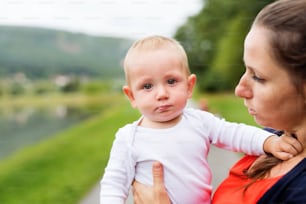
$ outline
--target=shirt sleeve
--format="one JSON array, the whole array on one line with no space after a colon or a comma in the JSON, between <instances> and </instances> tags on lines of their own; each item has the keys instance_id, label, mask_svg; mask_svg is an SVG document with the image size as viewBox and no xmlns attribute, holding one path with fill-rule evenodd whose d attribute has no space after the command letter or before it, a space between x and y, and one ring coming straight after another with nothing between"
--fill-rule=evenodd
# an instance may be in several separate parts
<instances>
[{"instance_id":1,"label":"shirt sleeve","mask_svg":"<svg viewBox=\"0 0 306 204\"><path fill-rule=\"evenodd\" d=\"M263 146L264 142L268 137L273 135L272 133L256 127L240 123L229 122L223 119L221 119L213 115L210 115L211 126L210 129L210 139L212 144L218 147L232 151L241 152L252 155L257 155L264 154Z\"/></svg>"},{"instance_id":2,"label":"shirt sleeve","mask_svg":"<svg viewBox=\"0 0 306 204\"><path fill-rule=\"evenodd\" d=\"M131 141L130 128L125 127L120 129L116 134L111 151L109 160L102 179L100 183L101 188L100 191L100 204L124 204L128 196L130 187L134 177L135 171L135 162L133 161L130 149L131 145L130 146Z\"/></svg>"}]
</instances>

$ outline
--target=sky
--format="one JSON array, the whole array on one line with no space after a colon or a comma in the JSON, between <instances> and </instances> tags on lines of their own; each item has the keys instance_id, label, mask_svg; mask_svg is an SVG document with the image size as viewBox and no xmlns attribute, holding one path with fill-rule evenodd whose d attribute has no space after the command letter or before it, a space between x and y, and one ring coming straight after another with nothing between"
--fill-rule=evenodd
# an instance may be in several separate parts
<instances>
[{"instance_id":1,"label":"sky","mask_svg":"<svg viewBox=\"0 0 306 204\"><path fill-rule=\"evenodd\" d=\"M50 28L101 36L108 36L125 37L137 39L149 35L157 34L172 37L179 26L185 23L188 17L197 14L201 9L203 4L203 0L0 0L0 25L9 25L30 26Z\"/></svg>"}]
</instances>

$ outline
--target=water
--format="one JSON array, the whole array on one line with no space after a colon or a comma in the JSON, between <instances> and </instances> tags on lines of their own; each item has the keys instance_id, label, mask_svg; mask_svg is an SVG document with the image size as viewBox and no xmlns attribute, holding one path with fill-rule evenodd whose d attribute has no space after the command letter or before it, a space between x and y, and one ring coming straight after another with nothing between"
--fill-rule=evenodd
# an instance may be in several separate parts
<instances>
[{"instance_id":1,"label":"water","mask_svg":"<svg viewBox=\"0 0 306 204\"><path fill-rule=\"evenodd\" d=\"M100 112L102 108L98 106L92 106L72 107L57 105L59 106L51 107L37 108L29 107L17 108L10 110L0 109L0 160L12 154L18 150L27 146L32 145L52 136L57 133L74 125L91 116Z\"/></svg>"}]
</instances>

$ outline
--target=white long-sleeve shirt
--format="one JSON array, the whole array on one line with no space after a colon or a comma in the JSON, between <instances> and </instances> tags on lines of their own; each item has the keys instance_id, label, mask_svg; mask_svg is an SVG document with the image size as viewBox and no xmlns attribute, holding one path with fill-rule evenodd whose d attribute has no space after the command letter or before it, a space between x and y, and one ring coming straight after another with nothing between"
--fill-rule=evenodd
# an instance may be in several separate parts
<instances>
[{"instance_id":1,"label":"white long-sleeve shirt","mask_svg":"<svg viewBox=\"0 0 306 204\"><path fill-rule=\"evenodd\" d=\"M128 196L132 181L135 179L139 182L148 185L153 185L152 170L152 165L153 161L158 161L162 163L164 167L164 180L167 191L173 204L197 204L210 203L212 190L211 181L212 175L207 160L210 144L229 150L242 152L255 155L262 154L264 140L272 134L256 127L241 124L231 123L219 118L210 113L194 109L185 109L181 121L173 127L165 129L155 129L138 126L139 121L127 125L119 129L112 147L110 158L103 177L101 181L100 204L124 204Z\"/></svg>"}]
</instances>

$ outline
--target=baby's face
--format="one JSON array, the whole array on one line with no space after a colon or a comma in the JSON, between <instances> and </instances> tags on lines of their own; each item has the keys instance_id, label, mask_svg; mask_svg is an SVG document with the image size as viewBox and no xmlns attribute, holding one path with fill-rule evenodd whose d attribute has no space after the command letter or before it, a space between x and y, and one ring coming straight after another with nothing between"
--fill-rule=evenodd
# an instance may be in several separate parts
<instances>
[{"instance_id":1,"label":"baby's face","mask_svg":"<svg viewBox=\"0 0 306 204\"><path fill-rule=\"evenodd\" d=\"M178 54L169 50L163 49L141 53L132 59L129 68L126 70L129 78L129 87L132 97L129 98L134 108L138 108L140 112L144 115L144 123L147 119L152 122L162 123L173 120L181 115L182 111L191 95L192 90L189 89L189 77L186 69L183 65L182 61Z\"/></svg>"}]
</instances>

